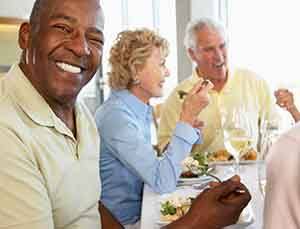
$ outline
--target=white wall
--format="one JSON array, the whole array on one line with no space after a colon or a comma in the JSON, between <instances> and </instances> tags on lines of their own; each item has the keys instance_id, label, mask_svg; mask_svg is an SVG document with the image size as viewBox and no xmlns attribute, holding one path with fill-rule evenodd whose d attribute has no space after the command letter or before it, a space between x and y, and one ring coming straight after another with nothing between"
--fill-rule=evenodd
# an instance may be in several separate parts
<instances>
[{"instance_id":1,"label":"white wall","mask_svg":"<svg viewBox=\"0 0 300 229\"><path fill-rule=\"evenodd\" d=\"M177 43L178 65L177 67L178 71L178 80L181 81L188 77L192 71L192 67L191 62L187 55L183 45L183 41L186 24L191 20L201 17L207 17L212 18L217 20L219 17L219 2L222 0L176 0L176 10L177 22L176 20L177 28Z\"/></svg>"},{"instance_id":2,"label":"white wall","mask_svg":"<svg viewBox=\"0 0 300 229\"><path fill-rule=\"evenodd\" d=\"M14 17L24 19L28 19L31 10L34 2L34 0L0 0L0 17Z\"/></svg>"},{"instance_id":3,"label":"white wall","mask_svg":"<svg viewBox=\"0 0 300 229\"><path fill-rule=\"evenodd\" d=\"M201 17L207 17L215 19L218 19L219 15L219 1L221 0L191 0L191 19L193 19Z\"/></svg>"},{"instance_id":4,"label":"white wall","mask_svg":"<svg viewBox=\"0 0 300 229\"><path fill-rule=\"evenodd\" d=\"M189 20L201 17L210 17L215 19L219 19L219 2L222 0L176 0L177 28L178 33L177 38L178 70L178 77L179 81L180 81L189 76L191 72L191 66L190 61L187 56L183 46L183 42L184 32L186 24ZM15 17L24 19L28 19L34 0L0 0L0 17ZM146 1L148 0L141 0Z\"/></svg>"},{"instance_id":5,"label":"white wall","mask_svg":"<svg viewBox=\"0 0 300 229\"><path fill-rule=\"evenodd\" d=\"M0 51L1 49L0 56L0 66L9 66L13 64L14 62L18 61L20 53L20 49L18 45L17 38L18 40L18 26L12 25L1 25L0 23Z\"/></svg>"}]
</instances>

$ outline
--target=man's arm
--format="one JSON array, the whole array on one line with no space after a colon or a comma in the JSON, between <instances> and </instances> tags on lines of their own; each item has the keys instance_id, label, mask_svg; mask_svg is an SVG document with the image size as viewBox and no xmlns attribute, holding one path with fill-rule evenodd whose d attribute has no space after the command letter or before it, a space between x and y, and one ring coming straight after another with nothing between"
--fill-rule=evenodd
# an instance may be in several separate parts
<instances>
[{"instance_id":1,"label":"man's arm","mask_svg":"<svg viewBox=\"0 0 300 229\"><path fill-rule=\"evenodd\" d=\"M250 194L246 187L238 181L236 177L233 178L218 185L209 189L204 190L194 201L188 213L184 216L163 228L168 229L220 229L226 226L234 224L238 219L242 211L247 205L251 198ZM243 193L238 193L237 190L243 190Z\"/></svg>"},{"instance_id":2,"label":"man's arm","mask_svg":"<svg viewBox=\"0 0 300 229\"><path fill-rule=\"evenodd\" d=\"M102 229L123 229L123 226L118 222L104 205L99 201L99 211L101 218Z\"/></svg>"}]
</instances>

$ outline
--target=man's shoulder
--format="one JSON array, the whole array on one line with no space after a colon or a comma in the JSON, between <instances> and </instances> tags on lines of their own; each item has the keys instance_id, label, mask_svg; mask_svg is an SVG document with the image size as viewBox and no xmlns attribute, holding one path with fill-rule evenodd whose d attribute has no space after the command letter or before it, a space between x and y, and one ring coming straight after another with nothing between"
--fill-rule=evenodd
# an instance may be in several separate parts
<instances>
[{"instance_id":1,"label":"man's shoulder","mask_svg":"<svg viewBox=\"0 0 300 229\"><path fill-rule=\"evenodd\" d=\"M262 80L262 79L255 71L245 68L236 68L232 71L234 72L234 76L239 77L247 78L251 80Z\"/></svg>"},{"instance_id":2,"label":"man's shoulder","mask_svg":"<svg viewBox=\"0 0 300 229\"><path fill-rule=\"evenodd\" d=\"M5 79L1 78L3 79L0 79L0 111L1 113L0 120L4 120L13 116L17 116L17 107L15 103L9 93L8 89L6 85Z\"/></svg>"},{"instance_id":3,"label":"man's shoulder","mask_svg":"<svg viewBox=\"0 0 300 229\"><path fill-rule=\"evenodd\" d=\"M7 87L7 82L6 84L7 79L5 77L1 77L3 78L0 78L0 101L4 99L4 98L8 96L8 91L9 91Z\"/></svg>"},{"instance_id":4,"label":"man's shoulder","mask_svg":"<svg viewBox=\"0 0 300 229\"><path fill-rule=\"evenodd\" d=\"M19 138L24 138L28 137L31 133L31 129L28 129L28 119L24 112L23 111L13 99L6 93L1 93L4 91L1 91L0 94L0 130L2 133L1 142L6 141L10 139L9 141L14 141L10 138L14 137Z\"/></svg>"},{"instance_id":5,"label":"man's shoulder","mask_svg":"<svg viewBox=\"0 0 300 229\"><path fill-rule=\"evenodd\" d=\"M7 96L1 96L0 101L0 114L1 112L0 121L0 126L9 126L14 127L17 129L22 128L21 122L22 124L22 118L20 114L20 113L24 112Z\"/></svg>"}]
</instances>

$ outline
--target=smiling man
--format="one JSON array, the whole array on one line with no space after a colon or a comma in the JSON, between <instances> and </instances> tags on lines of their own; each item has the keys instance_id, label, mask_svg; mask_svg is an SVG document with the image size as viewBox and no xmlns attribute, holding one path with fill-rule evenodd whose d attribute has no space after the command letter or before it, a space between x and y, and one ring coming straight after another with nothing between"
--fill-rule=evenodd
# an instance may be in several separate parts
<instances>
[{"instance_id":1,"label":"smiling man","mask_svg":"<svg viewBox=\"0 0 300 229\"><path fill-rule=\"evenodd\" d=\"M194 85L202 79L208 79L213 83L214 87L209 91L210 103L198 116L199 120L205 121L202 130L202 136L203 140L202 144L194 145L192 152L213 152L224 149L224 142L222 128L230 122L230 119L225 119L223 125L221 122L222 114L227 114L231 115L234 110L239 109L248 113L250 122L249 126L253 132L253 146L257 145L259 129L259 121L263 118L276 118L273 112L275 104L273 97L265 81L254 73L245 69L229 66L228 61L227 39L225 29L217 22L207 18L202 18L190 22L187 27L184 42L186 50L195 65L195 67L190 77L180 83L171 94L163 105L158 133L158 143L161 150L165 148L169 143L174 129L182 108L182 100L178 94L180 91L189 92Z\"/></svg>"},{"instance_id":2,"label":"smiling man","mask_svg":"<svg viewBox=\"0 0 300 229\"><path fill-rule=\"evenodd\" d=\"M2 148L0 152L0 194L1 198L0 213L0 228L27 229L81 228L96 229L102 228L98 208L100 182L98 173L99 147L99 141L97 131L93 119L85 106L76 101L78 93L91 79L96 72L101 61L103 42L103 14L98 0L36 0L29 23L22 23L19 32L19 45L23 51L19 64L14 65L6 76L0 81L0 140Z\"/></svg>"}]
</instances>

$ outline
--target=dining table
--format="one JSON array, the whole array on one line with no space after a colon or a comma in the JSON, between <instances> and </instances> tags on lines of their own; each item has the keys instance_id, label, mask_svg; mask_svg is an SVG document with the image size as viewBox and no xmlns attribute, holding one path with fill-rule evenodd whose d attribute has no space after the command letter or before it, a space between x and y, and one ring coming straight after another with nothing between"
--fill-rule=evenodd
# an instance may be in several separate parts
<instances>
[{"instance_id":1,"label":"dining table","mask_svg":"<svg viewBox=\"0 0 300 229\"><path fill-rule=\"evenodd\" d=\"M258 164L255 160L250 162L244 162L239 165L239 176L241 177L241 181L246 185L249 190L251 194L252 198L249 204L253 214L253 218L251 224L246 226L244 225L234 225L225 228L236 229L240 229L244 228L251 229L262 229L263 219L263 209L264 199L262 193L260 192L258 178ZM159 200L164 195L160 195L151 190L151 189L148 185L144 185L143 196L141 219L141 229L158 229L162 226L160 223L160 204ZM215 170L214 174L219 177L223 180L233 175L233 170L231 175L229 171L232 169L232 164L228 163L221 164L214 164ZM183 188L182 186L177 186L176 191ZM191 185L190 187L185 187L188 189L194 189Z\"/></svg>"}]
</instances>

